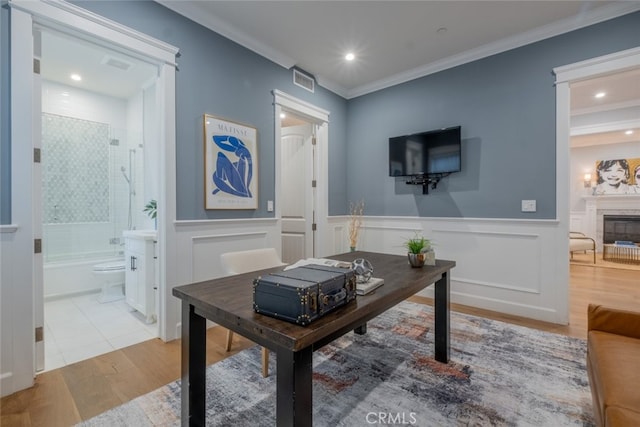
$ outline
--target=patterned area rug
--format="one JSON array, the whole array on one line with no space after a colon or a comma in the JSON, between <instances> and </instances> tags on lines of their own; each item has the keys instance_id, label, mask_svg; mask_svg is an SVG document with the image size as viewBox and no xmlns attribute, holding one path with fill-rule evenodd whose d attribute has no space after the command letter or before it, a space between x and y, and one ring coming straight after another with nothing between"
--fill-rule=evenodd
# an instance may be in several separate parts
<instances>
[{"instance_id":1,"label":"patterned area rug","mask_svg":"<svg viewBox=\"0 0 640 427\"><path fill-rule=\"evenodd\" d=\"M593 426L591 400L585 364L586 341L457 313L451 312L451 362L445 365L435 361L433 354L433 312L430 306L404 302L368 323L368 333L362 336L351 333L314 353L313 414L314 426L414 425L423 426ZM257 345L207 368L207 426L275 426L275 364L271 364L272 375L265 379L260 374L260 351ZM84 422L81 426L178 426L180 413L180 387L179 380Z\"/></svg>"}]
</instances>

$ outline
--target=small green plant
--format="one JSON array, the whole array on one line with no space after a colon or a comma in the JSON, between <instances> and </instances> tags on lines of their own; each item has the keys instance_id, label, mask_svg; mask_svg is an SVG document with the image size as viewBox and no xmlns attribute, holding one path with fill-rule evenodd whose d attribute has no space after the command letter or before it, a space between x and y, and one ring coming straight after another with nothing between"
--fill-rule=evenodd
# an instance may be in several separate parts
<instances>
[{"instance_id":1,"label":"small green plant","mask_svg":"<svg viewBox=\"0 0 640 427\"><path fill-rule=\"evenodd\" d=\"M156 219L157 215L157 203L155 199L151 199L145 206L143 210L151 219Z\"/></svg>"},{"instance_id":2,"label":"small green plant","mask_svg":"<svg viewBox=\"0 0 640 427\"><path fill-rule=\"evenodd\" d=\"M407 240L404 245L407 249L409 253L418 254L427 251L430 247L431 243L430 240L416 234L416 236L412 238Z\"/></svg>"}]
</instances>

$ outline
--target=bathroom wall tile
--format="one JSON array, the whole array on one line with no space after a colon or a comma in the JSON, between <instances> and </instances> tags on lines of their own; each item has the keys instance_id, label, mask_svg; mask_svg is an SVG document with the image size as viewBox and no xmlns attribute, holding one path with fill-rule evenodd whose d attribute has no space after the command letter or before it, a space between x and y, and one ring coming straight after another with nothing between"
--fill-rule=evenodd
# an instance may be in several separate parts
<instances>
[{"instance_id":1,"label":"bathroom wall tile","mask_svg":"<svg viewBox=\"0 0 640 427\"><path fill-rule=\"evenodd\" d=\"M43 223L88 223L109 221L109 125L75 118L43 113L42 130L43 182Z\"/></svg>"}]
</instances>

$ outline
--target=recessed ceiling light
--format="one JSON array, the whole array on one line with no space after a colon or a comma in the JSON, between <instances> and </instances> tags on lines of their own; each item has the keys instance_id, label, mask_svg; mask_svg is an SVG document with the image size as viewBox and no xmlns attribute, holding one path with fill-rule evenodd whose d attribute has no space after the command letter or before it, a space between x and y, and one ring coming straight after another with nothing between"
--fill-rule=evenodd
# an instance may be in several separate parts
<instances>
[{"instance_id":1,"label":"recessed ceiling light","mask_svg":"<svg viewBox=\"0 0 640 427\"><path fill-rule=\"evenodd\" d=\"M355 58L355 54L350 52L345 55L345 59L348 61L353 61Z\"/></svg>"},{"instance_id":2,"label":"recessed ceiling light","mask_svg":"<svg viewBox=\"0 0 640 427\"><path fill-rule=\"evenodd\" d=\"M63 92L62 91L61 96L68 97L70 96L69 92L65 92L67 91Z\"/></svg>"},{"instance_id":3,"label":"recessed ceiling light","mask_svg":"<svg viewBox=\"0 0 640 427\"><path fill-rule=\"evenodd\" d=\"M625 130L625 135L631 135L635 132L632 130L627 130L626 132Z\"/></svg>"},{"instance_id":4,"label":"recessed ceiling light","mask_svg":"<svg viewBox=\"0 0 640 427\"><path fill-rule=\"evenodd\" d=\"M71 74L70 78L75 81L81 81L82 79L82 77L78 74Z\"/></svg>"},{"instance_id":5,"label":"recessed ceiling light","mask_svg":"<svg viewBox=\"0 0 640 427\"><path fill-rule=\"evenodd\" d=\"M606 93L604 92L599 92L595 94L595 98L599 99L605 97L606 95Z\"/></svg>"},{"instance_id":6,"label":"recessed ceiling light","mask_svg":"<svg viewBox=\"0 0 640 427\"><path fill-rule=\"evenodd\" d=\"M285 113L280 113L280 118L283 119L287 116L286 115Z\"/></svg>"}]
</instances>

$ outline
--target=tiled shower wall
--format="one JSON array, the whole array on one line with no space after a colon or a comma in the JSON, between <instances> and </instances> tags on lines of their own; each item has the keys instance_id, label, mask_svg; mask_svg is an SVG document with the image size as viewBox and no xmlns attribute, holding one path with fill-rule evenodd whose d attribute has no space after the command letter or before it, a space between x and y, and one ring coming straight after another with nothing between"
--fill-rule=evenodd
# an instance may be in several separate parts
<instances>
[{"instance_id":1,"label":"tiled shower wall","mask_svg":"<svg viewBox=\"0 0 640 427\"><path fill-rule=\"evenodd\" d=\"M51 82L43 82L43 145L42 149L43 169L43 249L45 262L70 260L79 258L119 256L123 249L122 231L128 228L128 199L129 187L122 171L136 184L132 198L133 225L141 220L143 204L143 151L141 132L128 127L128 120L137 115L135 109L140 108L140 103L110 97Z\"/></svg>"},{"instance_id":2,"label":"tiled shower wall","mask_svg":"<svg viewBox=\"0 0 640 427\"><path fill-rule=\"evenodd\" d=\"M109 191L111 186L109 182L110 144L108 124L84 120L76 118L43 113L42 121L43 209L43 220L45 224L68 223L89 223L106 222L110 220Z\"/></svg>"}]
</instances>

